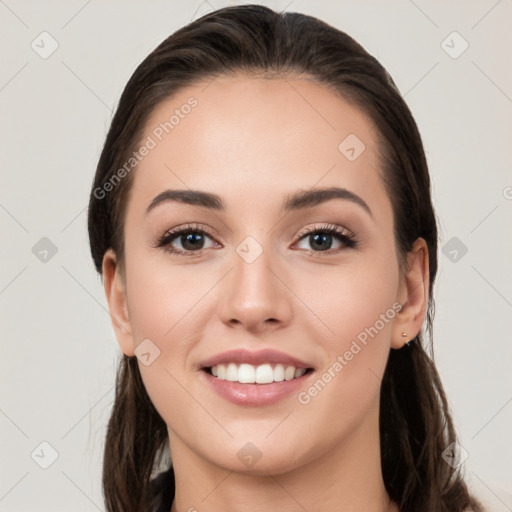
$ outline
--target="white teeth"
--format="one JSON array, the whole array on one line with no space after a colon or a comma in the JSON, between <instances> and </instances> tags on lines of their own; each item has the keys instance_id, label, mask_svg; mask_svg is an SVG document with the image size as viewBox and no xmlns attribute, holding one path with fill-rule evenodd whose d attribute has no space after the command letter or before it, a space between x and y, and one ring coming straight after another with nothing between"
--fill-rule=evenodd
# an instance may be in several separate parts
<instances>
[{"instance_id":1,"label":"white teeth","mask_svg":"<svg viewBox=\"0 0 512 512\"><path fill-rule=\"evenodd\" d=\"M266 384L274 382L282 382L284 379L288 381L300 377L308 371L304 368L297 368L290 366L285 367L281 364L277 364L273 367L270 363L266 363L258 366L254 366L249 364L242 364L231 363L227 364L221 364L211 367L211 374L221 380L244 383L249 383Z\"/></svg>"},{"instance_id":2,"label":"white teeth","mask_svg":"<svg viewBox=\"0 0 512 512\"><path fill-rule=\"evenodd\" d=\"M228 365L226 370L225 377L227 381L237 381L238 379L238 369L236 365L232 363Z\"/></svg>"},{"instance_id":3,"label":"white teeth","mask_svg":"<svg viewBox=\"0 0 512 512\"><path fill-rule=\"evenodd\" d=\"M257 367L256 370L255 381L260 384L269 383L273 382L273 370L270 364L264 364Z\"/></svg>"},{"instance_id":4,"label":"white teeth","mask_svg":"<svg viewBox=\"0 0 512 512\"><path fill-rule=\"evenodd\" d=\"M255 369L252 365L246 364L241 364L238 369L238 381L242 383L254 383L256 379L255 378Z\"/></svg>"},{"instance_id":5,"label":"white teeth","mask_svg":"<svg viewBox=\"0 0 512 512\"><path fill-rule=\"evenodd\" d=\"M294 377L296 378L300 377L305 374L306 370L307 369L301 368L299 368L295 370Z\"/></svg>"},{"instance_id":6,"label":"white teeth","mask_svg":"<svg viewBox=\"0 0 512 512\"><path fill-rule=\"evenodd\" d=\"M221 364L217 366L217 371L218 373L217 377L222 380L226 380L226 366Z\"/></svg>"},{"instance_id":7,"label":"white teeth","mask_svg":"<svg viewBox=\"0 0 512 512\"><path fill-rule=\"evenodd\" d=\"M288 366L285 371L284 374L285 381L286 380L291 380L294 378L295 374L295 368L292 366Z\"/></svg>"},{"instance_id":8,"label":"white teeth","mask_svg":"<svg viewBox=\"0 0 512 512\"><path fill-rule=\"evenodd\" d=\"M278 364L274 367L273 374L273 380L277 382L280 382L284 380L284 368L282 364Z\"/></svg>"}]
</instances>

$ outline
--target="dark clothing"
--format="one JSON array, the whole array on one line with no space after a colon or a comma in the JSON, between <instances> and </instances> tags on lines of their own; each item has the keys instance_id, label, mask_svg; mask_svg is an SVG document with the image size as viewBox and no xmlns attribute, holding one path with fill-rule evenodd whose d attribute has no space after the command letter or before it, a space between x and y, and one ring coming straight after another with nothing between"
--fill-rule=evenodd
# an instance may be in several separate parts
<instances>
[{"instance_id":1,"label":"dark clothing","mask_svg":"<svg viewBox=\"0 0 512 512\"><path fill-rule=\"evenodd\" d=\"M174 472L172 466L167 471L162 472L155 478L151 481L152 497L153 497L152 504L150 511L153 512L170 512L174 498L175 490Z\"/></svg>"}]
</instances>

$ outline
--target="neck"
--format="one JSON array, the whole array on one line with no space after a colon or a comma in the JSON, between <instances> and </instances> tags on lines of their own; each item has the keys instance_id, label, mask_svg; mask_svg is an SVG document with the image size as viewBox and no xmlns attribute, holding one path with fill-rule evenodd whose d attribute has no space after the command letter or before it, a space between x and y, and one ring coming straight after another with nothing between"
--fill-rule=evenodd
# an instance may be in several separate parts
<instances>
[{"instance_id":1,"label":"neck","mask_svg":"<svg viewBox=\"0 0 512 512\"><path fill-rule=\"evenodd\" d=\"M219 467L200 457L174 435L170 435L170 444L175 475L175 498L170 512L204 511L217 512L232 510L239 512L262 512L272 510L283 512L296 512L300 510L333 510L347 512L365 511L370 512L399 512L396 504L390 501L382 479L377 408L345 439L336 446L332 446L306 464L284 473L272 473L272 467L265 474L256 476Z\"/></svg>"}]
</instances>

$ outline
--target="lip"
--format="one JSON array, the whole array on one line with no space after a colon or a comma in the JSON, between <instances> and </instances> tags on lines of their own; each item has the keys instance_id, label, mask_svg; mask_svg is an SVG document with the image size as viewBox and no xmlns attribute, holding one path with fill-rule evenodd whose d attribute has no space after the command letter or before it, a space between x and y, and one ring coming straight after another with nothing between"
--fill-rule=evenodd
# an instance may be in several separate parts
<instances>
[{"instance_id":1,"label":"lip","mask_svg":"<svg viewBox=\"0 0 512 512\"><path fill-rule=\"evenodd\" d=\"M273 404L294 393L299 392L300 388L305 385L305 381L315 373L313 365L275 349L264 349L256 351L252 351L245 349L233 349L208 358L200 364L200 377L206 381L204 385L209 385L221 397L237 405L254 406L260 406ZM242 383L218 379L205 370L220 364L227 364L234 363L239 365L244 363L256 366L264 363L277 364L310 370L300 377L291 380L264 384L248 383Z\"/></svg>"},{"instance_id":2,"label":"lip","mask_svg":"<svg viewBox=\"0 0 512 512\"><path fill-rule=\"evenodd\" d=\"M201 363L200 369L210 368L219 364L235 363L239 365L243 363L254 365L258 365L266 363L281 364L296 367L294 368L314 369L312 365L298 359L285 353L272 349L267 349L255 351L251 351L244 349L233 349L211 357Z\"/></svg>"},{"instance_id":3,"label":"lip","mask_svg":"<svg viewBox=\"0 0 512 512\"><path fill-rule=\"evenodd\" d=\"M236 405L249 406L261 406L273 404L293 394L297 394L300 390L306 386L306 381L313 376L316 372L310 371L300 377L288 381L276 382L265 384L248 383L248 384L218 379L205 371L199 371L200 378L206 380L205 385L209 385L215 392L223 398Z\"/></svg>"}]
</instances>

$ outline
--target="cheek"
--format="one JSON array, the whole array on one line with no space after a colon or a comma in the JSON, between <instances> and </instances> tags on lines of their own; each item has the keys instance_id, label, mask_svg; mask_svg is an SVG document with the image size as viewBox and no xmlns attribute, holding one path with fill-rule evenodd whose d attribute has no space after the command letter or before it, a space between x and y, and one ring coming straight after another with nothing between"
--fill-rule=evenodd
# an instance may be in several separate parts
<instances>
[{"instance_id":1,"label":"cheek","mask_svg":"<svg viewBox=\"0 0 512 512\"><path fill-rule=\"evenodd\" d=\"M329 355L330 360L352 349L355 340L363 349L356 359L368 362L368 358L386 358L389 351L389 337L395 312L393 305L395 301L398 279L398 267L390 251L381 250L356 253L342 264L331 265L302 262L284 269L284 278L293 294L283 289L281 300L291 301L293 305L290 329L300 329L311 343L322 345L323 352ZM185 265L175 265L160 256L149 258L147 253L132 248L131 257L126 261L128 305L135 346L148 337L176 365L178 361L183 366L189 340L200 340L201 330L214 316L215 304L228 300L230 291L221 284L222 296L214 300L219 291L211 288L223 273L222 269L199 265L192 270ZM177 358L171 356L179 351L182 355Z\"/></svg>"},{"instance_id":2,"label":"cheek","mask_svg":"<svg viewBox=\"0 0 512 512\"><path fill-rule=\"evenodd\" d=\"M329 403L345 404L346 408L333 411L334 416L338 412L345 417L352 414L354 418L367 409L379 391L380 383L389 354L393 321L397 313L396 295L399 276L398 267L392 252L384 252L384 257L376 258L374 252L370 265L369 258L361 257L348 265L322 270L322 275L305 277L301 279L302 294L308 307L323 322L319 328L316 321L305 321L304 326L309 338L322 346L327 356L314 389L304 389L303 399L300 403L311 402L317 411L330 409Z\"/></svg>"},{"instance_id":3,"label":"cheek","mask_svg":"<svg viewBox=\"0 0 512 512\"><path fill-rule=\"evenodd\" d=\"M345 265L320 267L313 273L305 268L294 273L294 287L299 297L303 298L304 304L312 313L306 317L320 319L324 325L323 333L329 351L339 352L351 345L351 341L358 338L364 342L365 335L370 336L367 331L371 330L372 338L382 339L390 333L392 320L396 315L396 296L399 276L397 264L392 255L385 252L382 257L376 258L375 253L366 255L356 255ZM372 328L376 327L378 333Z\"/></svg>"},{"instance_id":4,"label":"cheek","mask_svg":"<svg viewBox=\"0 0 512 512\"><path fill-rule=\"evenodd\" d=\"M198 328L198 319L196 313L198 302L211 286L204 282L190 282L190 273L185 273L176 266L158 263L146 254L133 251L126 264L128 307L134 343L149 349L151 360L147 366L143 362L143 356L139 361L139 369L147 392L153 404L162 417L166 419L173 418L174 423L186 422L186 415L176 415L176 411L186 411L190 405L190 397L186 392L186 381L188 341L196 337L192 330Z\"/></svg>"},{"instance_id":5,"label":"cheek","mask_svg":"<svg viewBox=\"0 0 512 512\"><path fill-rule=\"evenodd\" d=\"M191 321L194 316L194 310L198 302L211 286L208 280L191 279L195 274L189 271L185 272L178 266L166 263L165 258L152 258L145 254L138 255L134 251L131 264L127 261L127 285L128 307L135 345L147 337L153 340L161 349L165 346L167 351L177 344L167 342L175 336L178 331L183 338L183 330Z\"/></svg>"}]
</instances>

